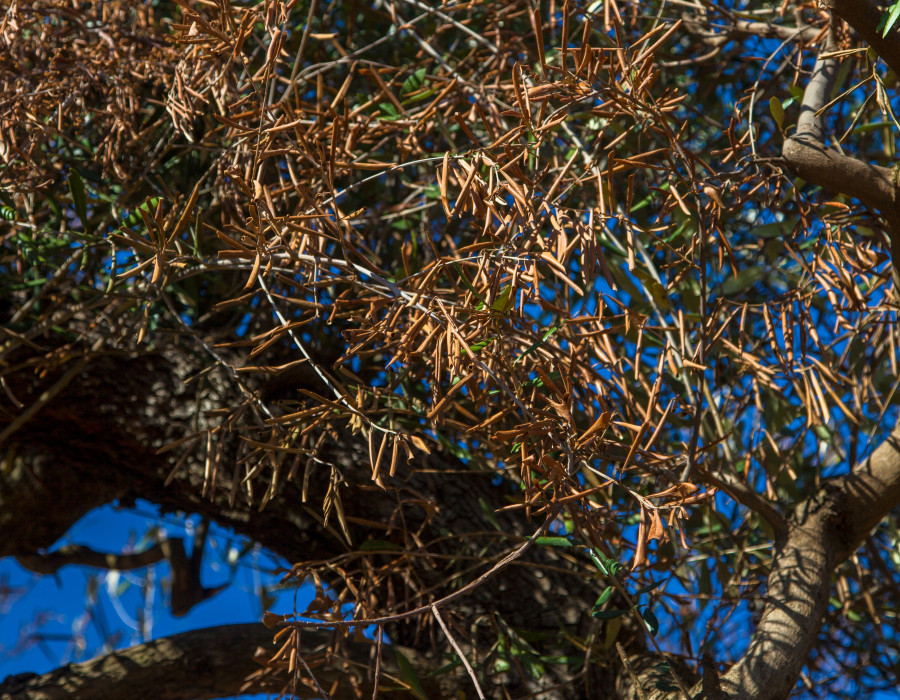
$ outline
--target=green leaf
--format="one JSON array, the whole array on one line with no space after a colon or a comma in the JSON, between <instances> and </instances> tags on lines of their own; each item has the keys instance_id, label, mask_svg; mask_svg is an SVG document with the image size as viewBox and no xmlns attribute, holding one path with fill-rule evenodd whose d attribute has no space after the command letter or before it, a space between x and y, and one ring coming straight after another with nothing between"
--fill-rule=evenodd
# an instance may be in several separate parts
<instances>
[{"instance_id":1,"label":"green leaf","mask_svg":"<svg viewBox=\"0 0 900 700\"><path fill-rule=\"evenodd\" d=\"M502 313L507 313L514 303L514 299L511 298L512 294L512 288L509 284L501 289L501 290L491 305L492 310Z\"/></svg>"},{"instance_id":2,"label":"green leaf","mask_svg":"<svg viewBox=\"0 0 900 700\"><path fill-rule=\"evenodd\" d=\"M781 102L774 96L770 98L769 105L769 109L780 131L783 131L784 113L784 109Z\"/></svg>"},{"instance_id":3,"label":"green leaf","mask_svg":"<svg viewBox=\"0 0 900 700\"><path fill-rule=\"evenodd\" d=\"M124 226L130 228L137 225L142 225L143 219L139 212L142 210L152 218L153 214L162 198L155 196L139 205L136 209L123 220Z\"/></svg>"},{"instance_id":4,"label":"green leaf","mask_svg":"<svg viewBox=\"0 0 900 700\"><path fill-rule=\"evenodd\" d=\"M592 560L599 570L605 575L609 574L606 564L605 560L605 556L597 550L588 550L588 554L589 554Z\"/></svg>"},{"instance_id":5,"label":"green leaf","mask_svg":"<svg viewBox=\"0 0 900 700\"><path fill-rule=\"evenodd\" d=\"M523 387L528 389L533 388L539 388L544 386L544 382L542 378L538 377L537 378L531 379L524 383L523 382ZM555 381L561 378L560 372L554 371L549 374L548 376L551 381Z\"/></svg>"},{"instance_id":6,"label":"green leaf","mask_svg":"<svg viewBox=\"0 0 900 700\"><path fill-rule=\"evenodd\" d=\"M473 354L478 352L483 349L492 342L493 342L493 338L488 338L479 341L469 346L469 349Z\"/></svg>"},{"instance_id":7,"label":"green leaf","mask_svg":"<svg viewBox=\"0 0 900 700\"><path fill-rule=\"evenodd\" d=\"M458 263L454 262L453 264L459 276L460 280L464 287L469 291L480 301L484 304L484 299L482 296L469 281L466 277Z\"/></svg>"},{"instance_id":8,"label":"green leaf","mask_svg":"<svg viewBox=\"0 0 900 700\"><path fill-rule=\"evenodd\" d=\"M569 539L565 537L541 537L536 539L536 544L544 546L567 547L573 546Z\"/></svg>"},{"instance_id":9,"label":"green leaf","mask_svg":"<svg viewBox=\"0 0 900 700\"><path fill-rule=\"evenodd\" d=\"M738 294L748 289L761 279L763 278L766 272L766 268L762 266L744 268L739 271L737 277L729 276L723 283L720 290L721 296L729 296Z\"/></svg>"},{"instance_id":10,"label":"green leaf","mask_svg":"<svg viewBox=\"0 0 900 700\"><path fill-rule=\"evenodd\" d=\"M600 609L610 598L615 589L613 586L607 586L604 590L600 595L596 601L594 605L592 610L592 614Z\"/></svg>"},{"instance_id":11,"label":"green leaf","mask_svg":"<svg viewBox=\"0 0 900 700\"><path fill-rule=\"evenodd\" d=\"M545 675L545 670L543 664L540 663L540 658L533 654L528 654L518 660L522 663L526 670L533 679L537 680L541 678Z\"/></svg>"},{"instance_id":12,"label":"green leaf","mask_svg":"<svg viewBox=\"0 0 900 700\"><path fill-rule=\"evenodd\" d=\"M611 576L615 576L624 566L617 561L607 557L599 550L595 549L593 550L588 550L588 553L597 567L604 575Z\"/></svg>"},{"instance_id":13,"label":"green leaf","mask_svg":"<svg viewBox=\"0 0 900 700\"><path fill-rule=\"evenodd\" d=\"M781 238L789 236L791 232L794 228L797 222L796 217L789 220L781 222L774 222L753 228L752 233L761 238Z\"/></svg>"},{"instance_id":14,"label":"green leaf","mask_svg":"<svg viewBox=\"0 0 900 700\"><path fill-rule=\"evenodd\" d=\"M74 205L75 211L81 221L82 227L86 232L87 229L87 199L83 181L81 176L78 171L72 168L67 178Z\"/></svg>"},{"instance_id":15,"label":"green leaf","mask_svg":"<svg viewBox=\"0 0 900 700\"><path fill-rule=\"evenodd\" d=\"M401 680L409 687L413 695L420 700L428 700L420 681L412 664L399 650L395 649L396 657L400 673Z\"/></svg>"},{"instance_id":16,"label":"green leaf","mask_svg":"<svg viewBox=\"0 0 900 700\"><path fill-rule=\"evenodd\" d=\"M545 663L567 665L583 664L584 660L584 656L552 655L541 655L539 660Z\"/></svg>"},{"instance_id":17,"label":"green leaf","mask_svg":"<svg viewBox=\"0 0 900 700\"><path fill-rule=\"evenodd\" d=\"M644 287L659 307L664 310L670 310L671 306L666 288L648 273L640 269L635 269L633 273L644 285Z\"/></svg>"},{"instance_id":18,"label":"green leaf","mask_svg":"<svg viewBox=\"0 0 900 700\"><path fill-rule=\"evenodd\" d=\"M518 364L523 359L535 351L552 335L560 328L561 328L563 324L558 324L544 333L541 339L531 345L514 361L513 365Z\"/></svg>"},{"instance_id":19,"label":"green leaf","mask_svg":"<svg viewBox=\"0 0 900 700\"><path fill-rule=\"evenodd\" d=\"M402 550L402 547L393 542L375 539L376 540L368 540L362 543L359 548L359 551L365 552L376 551L386 551L384 550L395 551Z\"/></svg>"},{"instance_id":20,"label":"green leaf","mask_svg":"<svg viewBox=\"0 0 900 700\"><path fill-rule=\"evenodd\" d=\"M893 3L888 9L888 12L883 15L876 31L881 31L882 37L886 37L889 32L900 16L900 1Z\"/></svg>"},{"instance_id":21,"label":"green leaf","mask_svg":"<svg viewBox=\"0 0 900 700\"><path fill-rule=\"evenodd\" d=\"M411 74L404 82L400 91L401 97L404 97L410 93L415 92L424 85L426 73L427 72L425 68L420 68Z\"/></svg>"},{"instance_id":22,"label":"green leaf","mask_svg":"<svg viewBox=\"0 0 900 700\"><path fill-rule=\"evenodd\" d=\"M633 205L630 211L634 213L654 203L656 199L656 193L652 191L649 195ZM665 190L669 189L668 183L664 183L659 189Z\"/></svg>"},{"instance_id":23,"label":"green leaf","mask_svg":"<svg viewBox=\"0 0 900 700\"><path fill-rule=\"evenodd\" d=\"M403 100L402 104L406 105L415 103L429 98L437 93L437 90L433 88L428 88L420 91L411 96L404 99Z\"/></svg>"},{"instance_id":24,"label":"green leaf","mask_svg":"<svg viewBox=\"0 0 900 700\"><path fill-rule=\"evenodd\" d=\"M441 196L440 192L440 188L436 185L429 185L422 188L421 192L425 195L426 199L435 200L439 200Z\"/></svg>"},{"instance_id":25,"label":"green leaf","mask_svg":"<svg viewBox=\"0 0 900 700\"><path fill-rule=\"evenodd\" d=\"M641 615L651 635L655 637L659 628L659 621L649 608L644 609Z\"/></svg>"},{"instance_id":26,"label":"green leaf","mask_svg":"<svg viewBox=\"0 0 900 700\"><path fill-rule=\"evenodd\" d=\"M399 113L392 102L379 103L379 108L383 114L378 118L388 121L393 121L401 119L403 115Z\"/></svg>"},{"instance_id":27,"label":"green leaf","mask_svg":"<svg viewBox=\"0 0 900 700\"><path fill-rule=\"evenodd\" d=\"M615 576L618 572L624 568L620 562L615 561L611 561L609 565L610 570L612 575Z\"/></svg>"},{"instance_id":28,"label":"green leaf","mask_svg":"<svg viewBox=\"0 0 900 700\"><path fill-rule=\"evenodd\" d=\"M663 239L665 242L670 243L684 234L689 224L693 223L691 219L686 219L680 223L671 235ZM689 236L692 235L693 231L688 231Z\"/></svg>"},{"instance_id":29,"label":"green leaf","mask_svg":"<svg viewBox=\"0 0 900 700\"><path fill-rule=\"evenodd\" d=\"M618 635L624 624L622 618L615 618L617 619L610 620L604 625L605 629L601 645L604 650L609 650L613 645L617 639Z\"/></svg>"},{"instance_id":30,"label":"green leaf","mask_svg":"<svg viewBox=\"0 0 900 700\"><path fill-rule=\"evenodd\" d=\"M597 610L592 612L592 616L597 619L601 619L608 620L617 618L625 615L629 612L626 610Z\"/></svg>"},{"instance_id":31,"label":"green leaf","mask_svg":"<svg viewBox=\"0 0 900 700\"><path fill-rule=\"evenodd\" d=\"M634 597L636 598L642 595L650 592L654 590L665 583L667 579L661 579L661 580L650 585L641 588L634 592Z\"/></svg>"}]
</instances>

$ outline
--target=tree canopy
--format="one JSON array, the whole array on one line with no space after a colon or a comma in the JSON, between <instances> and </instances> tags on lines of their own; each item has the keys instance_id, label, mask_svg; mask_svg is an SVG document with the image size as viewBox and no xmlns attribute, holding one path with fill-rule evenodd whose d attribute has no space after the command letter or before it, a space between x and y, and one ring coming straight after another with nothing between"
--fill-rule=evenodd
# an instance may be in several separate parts
<instances>
[{"instance_id":1,"label":"tree canopy","mask_svg":"<svg viewBox=\"0 0 900 700\"><path fill-rule=\"evenodd\" d=\"M0 684L1 698L208 698L263 691L306 697L724 698L851 697L897 686L900 587L897 275L892 263L900 253L895 94L900 74L899 9L864 0L809 3L583 0L32 1L7 3L0 24L0 320L0 553L45 576L71 564L124 571L169 562L171 611L182 615L219 592L200 583L211 522L287 560L282 584L313 589L310 605L267 611L260 623L195 630ZM83 515L108 504L132 505L137 498L201 523L190 553L178 537L153 536L138 551L106 552L88 544L56 544Z\"/></svg>"}]
</instances>

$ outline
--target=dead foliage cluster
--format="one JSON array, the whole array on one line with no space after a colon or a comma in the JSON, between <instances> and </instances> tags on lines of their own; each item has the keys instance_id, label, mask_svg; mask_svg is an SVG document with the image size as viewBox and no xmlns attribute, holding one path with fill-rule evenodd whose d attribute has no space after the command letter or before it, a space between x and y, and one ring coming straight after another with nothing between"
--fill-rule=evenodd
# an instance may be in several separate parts
<instances>
[{"instance_id":1,"label":"dead foliage cluster","mask_svg":"<svg viewBox=\"0 0 900 700\"><path fill-rule=\"evenodd\" d=\"M325 472L330 485L323 503L307 503L346 551L326 561L300 562L291 575L315 581L318 593L306 616L333 623L347 617L384 621L415 608L429 614L434 594L418 580L418 568L445 564L400 515L405 502L430 512L455 507L405 492L396 485L440 452L456 455L461 468L494 472L515 487L505 511L565 534L629 566L638 583L653 583L653 571L668 571L690 595L651 594L674 617L698 600L727 608L754 596L769 553L757 530L768 504L798 499L837 458L860 450L836 425L872 426L895 399L884 377L897 375L893 296L880 229L840 200L807 200L765 156L779 130L758 109L764 90L740 72L732 111L703 114L713 86L701 71L733 48L701 36L677 18L650 16L637 4L606 2L594 13L574 2L284 2L244 3L177 0L164 12L153 4L14 2L2 19L0 142L4 187L18 221L4 237L5 267L57 271L36 286L14 289L19 309L3 340L5 356L43 371L110 349L189 344L239 390L240 404L214 407L194 430L163 450L179 452L173 481L195 461L202 465L204 494L221 490L263 509L284 480L308 481ZM352 433L365 441L372 491L396 491L398 507L377 541L353 542L341 468L323 457L323 447ZM285 400L267 401L260 383L300 371L307 380ZM718 593L701 582L721 551L732 573ZM69 215L54 214L48 192L65 180L75 203ZM729 521L716 511L717 490L748 507L746 518ZM799 57L827 32L822 16L808 11L815 35L795 41ZM775 91L802 79L787 62L766 80ZM378 597L387 580L404 581L413 594ZM296 667L298 647L291 642L272 664ZM797 472L821 438L826 442L813 471ZM62 345L44 344L51 326L69 328ZM64 250L52 249L44 232L50 221ZM849 54L848 71L873 70Z\"/></svg>"}]
</instances>

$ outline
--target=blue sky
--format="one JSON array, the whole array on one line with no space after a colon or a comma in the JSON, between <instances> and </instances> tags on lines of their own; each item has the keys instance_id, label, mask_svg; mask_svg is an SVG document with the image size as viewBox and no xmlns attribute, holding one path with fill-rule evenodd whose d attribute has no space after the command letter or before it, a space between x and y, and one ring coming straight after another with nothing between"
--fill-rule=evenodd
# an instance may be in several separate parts
<instances>
[{"instance_id":1,"label":"blue sky","mask_svg":"<svg viewBox=\"0 0 900 700\"><path fill-rule=\"evenodd\" d=\"M79 566L65 567L52 576L39 576L21 567L13 558L0 559L0 678L24 672L44 673L64 663L87 660L104 651L104 639L113 639L116 649L147 641L138 621L143 616L145 636L154 639L202 627L261 620L261 590L272 596L270 609L284 614L293 611L295 588L274 589L281 577L273 570L287 564L257 546L236 559L246 541L221 528L212 525L204 559L202 583L209 588L232 581L225 590L193 608L186 617L173 617L161 585L169 576L168 563L126 572L111 572ZM119 509L108 505L85 515L53 549L67 543L88 545L100 551L121 552L132 546L137 552L149 546L144 536L157 527L170 536L185 537L188 543L199 520L196 516L180 520L174 513L161 516L151 504L139 501L134 509ZM297 597L298 608L312 597L304 586Z\"/></svg>"}]
</instances>

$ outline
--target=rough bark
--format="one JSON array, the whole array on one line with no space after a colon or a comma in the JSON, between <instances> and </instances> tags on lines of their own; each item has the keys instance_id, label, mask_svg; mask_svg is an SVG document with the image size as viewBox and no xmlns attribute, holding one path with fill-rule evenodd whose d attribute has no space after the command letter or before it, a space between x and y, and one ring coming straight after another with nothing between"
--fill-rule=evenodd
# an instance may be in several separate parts
<instances>
[{"instance_id":1,"label":"rough bark","mask_svg":"<svg viewBox=\"0 0 900 700\"><path fill-rule=\"evenodd\" d=\"M247 690L279 692L284 684L283 680L267 674L264 666L274 650L271 630L259 623L226 625L194 630L110 653L87 662L66 665L44 675L24 674L9 677L0 684L0 700L196 700L237 695ZM304 634L304 646L311 651L304 661L311 667L320 686L329 687L352 676L356 689L368 698L373 692L374 674L367 671L375 651L375 644L364 640L344 645L345 657L331 658L324 651L329 643L330 633L309 631ZM400 688L398 680L401 676L393 648L386 647L382 659L379 687ZM426 676L427 667L412 649L402 649L403 656L418 669L423 691L438 698L444 690L437 681ZM315 688L299 680L295 687L297 698L320 697Z\"/></svg>"},{"instance_id":2,"label":"rough bark","mask_svg":"<svg viewBox=\"0 0 900 700\"><path fill-rule=\"evenodd\" d=\"M8 678L0 686L0 700L88 700L102 697L108 700L200 700L239 694L247 676L260 670L261 666L252 659L257 646L270 651L272 645L272 632L261 624L243 624L195 630L115 652L84 663L66 665L44 675L22 674ZM269 689L278 690L270 684Z\"/></svg>"},{"instance_id":3,"label":"rough bark","mask_svg":"<svg viewBox=\"0 0 900 700\"><path fill-rule=\"evenodd\" d=\"M900 284L900 273L896 264L900 257L900 209L898 205L898 169L878 166L844 154L827 146L821 111L829 101L836 71L836 59L820 57L815 66L812 77L805 92L796 133L784 143L783 155L790 169L808 182L819 185L828 190L854 197L881 213L888 224L891 254L894 261L894 282ZM900 45L896 26L884 38L877 29L883 13L882 9L868 1L829 0L823 4L860 34L889 66L894 71L900 74Z\"/></svg>"},{"instance_id":4,"label":"rough bark","mask_svg":"<svg viewBox=\"0 0 900 700\"><path fill-rule=\"evenodd\" d=\"M810 80L806 87L796 131L783 145L783 156L790 170L806 181L834 192L857 198L875 210L879 210L887 217L896 218L897 190L893 169L871 164L829 147L821 111L830 100L838 62L833 58L820 58L816 63Z\"/></svg>"},{"instance_id":5,"label":"rough bark","mask_svg":"<svg viewBox=\"0 0 900 700\"><path fill-rule=\"evenodd\" d=\"M781 698L789 695L818 636L831 590L831 574L834 568L859 548L867 535L900 501L900 431L895 430L871 455L845 476L831 480L817 497L799 508L793 517L789 535L776 554L773 569L769 576L766 608L747 653L721 680L723 698Z\"/></svg>"},{"instance_id":6,"label":"rough bark","mask_svg":"<svg viewBox=\"0 0 900 700\"><path fill-rule=\"evenodd\" d=\"M830 10L850 25L877 53L891 68L894 72L900 74L900 29L896 26L884 37L877 29L886 8L868 0L823 0L822 6Z\"/></svg>"}]
</instances>

